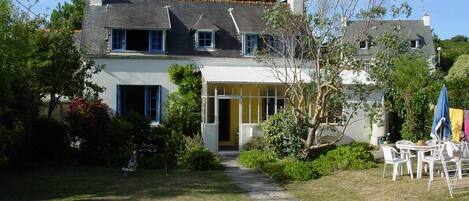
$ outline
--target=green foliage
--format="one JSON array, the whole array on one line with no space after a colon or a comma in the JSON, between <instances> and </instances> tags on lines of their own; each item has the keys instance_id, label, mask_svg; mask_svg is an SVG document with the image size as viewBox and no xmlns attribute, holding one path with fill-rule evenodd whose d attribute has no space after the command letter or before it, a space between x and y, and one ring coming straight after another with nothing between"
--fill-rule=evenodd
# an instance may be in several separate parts
<instances>
[{"instance_id":1,"label":"green foliage","mask_svg":"<svg viewBox=\"0 0 469 201\"><path fill-rule=\"evenodd\" d=\"M240 153L238 159L241 165L251 168L260 168L266 164L269 163L276 161L277 159L276 155L274 153L267 151L256 150L252 150L250 151L244 151Z\"/></svg>"},{"instance_id":2,"label":"green foliage","mask_svg":"<svg viewBox=\"0 0 469 201\"><path fill-rule=\"evenodd\" d=\"M107 105L98 100L74 99L71 103L69 111L65 120L69 127L69 135L71 138L73 143L77 145L82 161L98 164L108 164L108 157L110 153L109 144L109 130L111 121L111 117L109 113L109 109Z\"/></svg>"},{"instance_id":3,"label":"green foliage","mask_svg":"<svg viewBox=\"0 0 469 201\"><path fill-rule=\"evenodd\" d=\"M402 110L398 111L401 118L406 119L401 132L402 139L415 141L429 138L428 133L427 125L431 124L431 112L429 106L431 100L435 100L436 98L438 82L434 81L431 76L425 59L421 57L412 55L405 55L397 59L394 63L395 68L391 75L392 81L395 88L396 94L402 101Z\"/></svg>"},{"instance_id":4,"label":"green foliage","mask_svg":"<svg viewBox=\"0 0 469 201\"><path fill-rule=\"evenodd\" d=\"M167 104L166 105L166 117L163 124L169 129L175 132L186 135L191 136L198 134L200 132L201 116L201 87L202 81L200 72L196 71L195 67L191 65L184 66L178 65L172 65L169 70L169 75L172 82L179 86L178 91L169 95Z\"/></svg>"},{"instance_id":5,"label":"green foliage","mask_svg":"<svg viewBox=\"0 0 469 201\"><path fill-rule=\"evenodd\" d=\"M469 42L469 37L462 35L457 35L453 37L450 39L450 40L454 42Z\"/></svg>"},{"instance_id":6,"label":"green foliage","mask_svg":"<svg viewBox=\"0 0 469 201\"><path fill-rule=\"evenodd\" d=\"M248 151L253 150L265 150L267 147L267 145L263 137L253 137L243 146L244 150Z\"/></svg>"},{"instance_id":7,"label":"green foliage","mask_svg":"<svg viewBox=\"0 0 469 201\"><path fill-rule=\"evenodd\" d=\"M281 157L288 156L296 158L300 158L300 153L303 148L303 143L301 139L305 138L308 132L308 127L306 121L296 121L291 113L287 112L279 112L274 115L270 116L268 120L261 124L261 127L264 133L264 138L270 149L274 151L277 155Z\"/></svg>"},{"instance_id":8,"label":"green foliage","mask_svg":"<svg viewBox=\"0 0 469 201\"><path fill-rule=\"evenodd\" d=\"M329 175L337 171L346 170L358 170L371 168L375 166L373 155L369 152L370 148L368 144L354 143L350 145L343 145L325 152L319 157L311 161L302 161L292 158L284 158L280 160L275 157L275 155L270 152L257 150L241 152L238 159L243 166L261 170L274 179L280 181L286 181L290 180L297 181L304 181L312 179L316 179L322 176Z\"/></svg>"},{"instance_id":9,"label":"green foliage","mask_svg":"<svg viewBox=\"0 0 469 201\"><path fill-rule=\"evenodd\" d=\"M453 67L449 70L448 74L445 78L445 80L450 82L453 81L467 81L469 78L469 54L465 54L458 57L457 61L454 63Z\"/></svg>"},{"instance_id":10,"label":"green foliage","mask_svg":"<svg viewBox=\"0 0 469 201\"><path fill-rule=\"evenodd\" d=\"M6 165L17 156L22 148L21 145L25 130L30 122L37 118L42 104L36 77L32 68L28 63L30 60L30 54L34 48L33 44L36 39L37 31L37 27L41 25L40 19L32 19L28 14L18 10L10 0L0 0L0 99L0 167Z\"/></svg>"},{"instance_id":11,"label":"green foliage","mask_svg":"<svg viewBox=\"0 0 469 201\"><path fill-rule=\"evenodd\" d=\"M221 167L219 158L207 149L205 148L198 148L194 149L189 149L183 154L182 158L182 162L185 168L187 168L193 170L207 170L218 169Z\"/></svg>"},{"instance_id":12,"label":"green foliage","mask_svg":"<svg viewBox=\"0 0 469 201\"><path fill-rule=\"evenodd\" d=\"M36 41L34 50L31 55L31 59L29 63L34 68L41 91L41 95L50 97L48 118L50 118L52 112L62 97L67 97L72 98L86 95L88 96L93 95L96 97L98 92L101 92L103 89L91 81L92 76L98 73L102 70L102 66L95 66L94 62L90 60L83 63L81 54L77 49L73 37L73 32L69 31L59 31L61 32L46 33L38 34L38 38Z\"/></svg>"},{"instance_id":13,"label":"green foliage","mask_svg":"<svg viewBox=\"0 0 469 201\"><path fill-rule=\"evenodd\" d=\"M334 172L344 170L357 170L366 169L370 168L375 167L374 159L373 155L369 151L369 147L365 145L361 144L354 144L350 145L345 145L339 146L335 149L328 152L324 155L313 161L312 160L313 165L318 172L322 175L328 175Z\"/></svg>"},{"instance_id":14,"label":"green foliage","mask_svg":"<svg viewBox=\"0 0 469 201\"><path fill-rule=\"evenodd\" d=\"M469 54L469 42L467 41L463 41L443 40L438 44L437 45L442 48L441 52L440 53L440 67L446 72L451 68L456 61L460 55L467 54Z\"/></svg>"},{"instance_id":15,"label":"green foliage","mask_svg":"<svg viewBox=\"0 0 469 201\"><path fill-rule=\"evenodd\" d=\"M463 109L464 108L469 108L469 93L467 92L469 87L469 54L461 55L455 63L453 67L450 69L448 74L445 78L446 84L448 91L451 107L459 108Z\"/></svg>"},{"instance_id":16,"label":"green foliage","mask_svg":"<svg viewBox=\"0 0 469 201\"><path fill-rule=\"evenodd\" d=\"M56 8L52 12L50 18L49 28L54 29L64 29L81 30L82 28L83 18L84 12L85 0L72 0L71 3L66 2L63 4L58 4Z\"/></svg>"},{"instance_id":17,"label":"green foliage","mask_svg":"<svg viewBox=\"0 0 469 201\"><path fill-rule=\"evenodd\" d=\"M30 131L25 134L24 142L25 141L24 147L27 151L27 157L29 160L29 162L41 162L48 159L63 159L67 157L66 155L69 150L69 142L68 138L66 134L66 129L65 125L55 120L51 119L43 118L39 118L31 123Z\"/></svg>"}]
</instances>

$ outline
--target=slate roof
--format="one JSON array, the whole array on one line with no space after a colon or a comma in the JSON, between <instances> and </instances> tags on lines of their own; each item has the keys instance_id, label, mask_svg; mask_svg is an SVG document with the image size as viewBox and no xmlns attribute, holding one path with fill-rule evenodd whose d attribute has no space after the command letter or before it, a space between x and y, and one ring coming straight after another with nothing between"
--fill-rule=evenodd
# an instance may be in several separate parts
<instances>
[{"instance_id":1,"label":"slate roof","mask_svg":"<svg viewBox=\"0 0 469 201\"><path fill-rule=\"evenodd\" d=\"M379 21L372 21L368 26L366 33L363 34L363 30L367 27L367 22L361 21L348 21L345 30L345 38L352 39L356 39L360 34L368 40L372 41L384 33L393 31L393 29L398 28L399 30L398 34L400 38L409 40L419 40L419 48L415 49L416 51L420 51L427 55L431 56L435 54L432 32L430 27L424 25L422 20L383 20ZM368 49L359 49L358 56L367 57L371 57L376 54L377 50L376 46L371 45Z\"/></svg>"},{"instance_id":2,"label":"slate roof","mask_svg":"<svg viewBox=\"0 0 469 201\"><path fill-rule=\"evenodd\" d=\"M103 2L103 6L89 6L89 1L86 1L85 12L83 27L83 45L87 46L88 54L95 55L106 55L109 49L110 37L107 28L149 29L154 28L164 28L169 30L167 33L167 43L166 55L195 56L234 57L241 57L241 46L240 37L228 10L233 7L232 11L236 18L238 26L249 32L262 32L264 28L264 23L261 17L266 9L273 5L267 4L249 4L233 3L211 2L198 2L171 0L107 0ZM206 27L211 28L217 27L215 34L215 51L195 51L195 46L193 26L202 28Z\"/></svg>"}]
</instances>

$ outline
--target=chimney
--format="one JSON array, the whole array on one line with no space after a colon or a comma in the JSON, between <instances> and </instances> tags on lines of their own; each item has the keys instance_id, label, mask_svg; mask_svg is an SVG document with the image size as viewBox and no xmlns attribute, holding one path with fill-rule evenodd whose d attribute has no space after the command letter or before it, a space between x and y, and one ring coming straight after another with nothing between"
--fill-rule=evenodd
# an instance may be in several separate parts
<instances>
[{"instance_id":1,"label":"chimney","mask_svg":"<svg viewBox=\"0 0 469 201\"><path fill-rule=\"evenodd\" d=\"M348 22L348 18L346 16L342 16L341 19L341 25L342 27L346 27Z\"/></svg>"},{"instance_id":2,"label":"chimney","mask_svg":"<svg viewBox=\"0 0 469 201\"><path fill-rule=\"evenodd\" d=\"M90 0L90 6L102 6L102 4L103 0Z\"/></svg>"},{"instance_id":3,"label":"chimney","mask_svg":"<svg viewBox=\"0 0 469 201\"><path fill-rule=\"evenodd\" d=\"M425 27L426 26L430 26L430 15L426 14L422 17L422 19Z\"/></svg>"},{"instance_id":4,"label":"chimney","mask_svg":"<svg viewBox=\"0 0 469 201\"><path fill-rule=\"evenodd\" d=\"M304 10L304 0L287 0L287 2L291 10L294 14L303 14Z\"/></svg>"}]
</instances>

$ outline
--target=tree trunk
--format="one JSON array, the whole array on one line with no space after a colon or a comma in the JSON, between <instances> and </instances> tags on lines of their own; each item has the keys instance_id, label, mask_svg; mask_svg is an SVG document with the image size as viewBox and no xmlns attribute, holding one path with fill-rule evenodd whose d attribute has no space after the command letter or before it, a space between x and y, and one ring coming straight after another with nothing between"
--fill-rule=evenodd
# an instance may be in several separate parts
<instances>
[{"instance_id":1,"label":"tree trunk","mask_svg":"<svg viewBox=\"0 0 469 201\"><path fill-rule=\"evenodd\" d=\"M48 119L51 119L52 113L55 108L57 104L57 102L55 97L56 96L51 93L50 96L50 100L48 108Z\"/></svg>"}]
</instances>

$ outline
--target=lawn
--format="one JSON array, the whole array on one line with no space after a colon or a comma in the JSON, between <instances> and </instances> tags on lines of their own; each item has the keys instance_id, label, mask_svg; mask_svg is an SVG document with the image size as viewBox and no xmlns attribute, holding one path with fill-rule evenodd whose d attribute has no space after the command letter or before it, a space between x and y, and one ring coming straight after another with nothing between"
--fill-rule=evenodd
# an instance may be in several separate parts
<instances>
[{"instance_id":1,"label":"lawn","mask_svg":"<svg viewBox=\"0 0 469 201\"><path fill-rule=\"evenodd\" d=\"M411 180L409 175L399 176L395 183L391 181L391 166L387 166L386 178L382 178L383 165L381 164L376 168L358 171L346 171L340 172L334 175L323 177L319 179L305 182L297 182L286 184L284 187L292 194L303 200L331 200L338 201L342 200L347 201L360 200L367 201L376 200L383 201L410 200L414 201L423 200L469 200L469 194L458 194L455 199L450 199L446 185L440 178L434 184L431 192L427 192L428 177L424 176L421 180Z\"/></svg>"},{"instance_id":2,"label":"lawn","mask_svg":"<svg viewBox=\"0 0 469 201\"><path fill-rule=\"evenodd\" d=\"M132 176L123 176L118 168L84 167L75 167L73 168L45 168L30 170L4 171L0 171L0 200L168 200L172 201L187 200L199 200L203 201L218 200L247 200L247 198L241 190L226 176L222 170L212 171L199 171L177 170L166 176L162 170L143 170Z\"/></svg>"}]
</instances>

